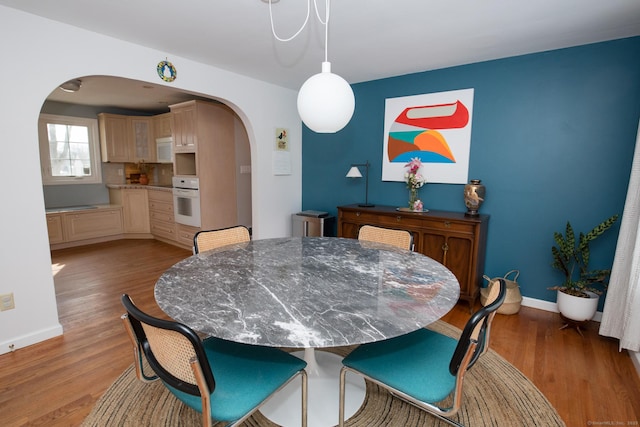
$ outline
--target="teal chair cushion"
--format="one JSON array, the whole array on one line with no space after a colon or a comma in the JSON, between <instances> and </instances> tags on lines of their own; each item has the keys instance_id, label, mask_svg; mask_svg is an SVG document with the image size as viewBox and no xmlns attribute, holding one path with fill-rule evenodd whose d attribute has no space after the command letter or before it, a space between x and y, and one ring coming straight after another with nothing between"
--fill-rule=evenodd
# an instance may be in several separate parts
<instances>
[{"instance_id":1,"label":"teal chair cushion","mask_svg":"<svg viewBox=\"0 0 640 427\"><path fill-rule=\"evenodd\" d=\"M306 366L306 362L279 349L235 343L215 338L209 338L203 341L203 346L212 369L216 384L215 388L211 396L211 417L216 420L229 422L240 419L273 393L297 372ZM165 383L171 392L188 406L202 413L201 398L175 389Z\"/></svg>"},{"instance_id":2,"label":"teal chair cushion","mask_svg":"<svg viewBox=\"0 0 640 427\"><path fill-rule=\"evenodd\" d=\"M433 403L441 401L451 393L455 386L455 377L449 373L449 364L457 344L457 340L432 331L427 329L421 329L412 333L398 337L373 343L361 345L343 360L343 364L424 402Z\"/></svg>"}]
</instances>

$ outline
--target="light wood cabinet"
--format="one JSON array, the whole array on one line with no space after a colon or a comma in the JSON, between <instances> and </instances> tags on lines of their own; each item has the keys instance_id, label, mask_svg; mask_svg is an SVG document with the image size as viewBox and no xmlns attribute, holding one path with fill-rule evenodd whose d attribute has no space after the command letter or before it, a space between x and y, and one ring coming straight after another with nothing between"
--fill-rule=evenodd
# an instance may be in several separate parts
<instances>
[{"instance_id":1,"label":"light wood cabinet","mask_svg":"<svg viewBox=\"0 0 640 427\"><path fill-rule=\"evenodd\" d=\"M100 136L100 142L102 158L102 162L136 163L140 162L153 163L157 161L154 131L154 126L153 117L133 116L128 116L104 113L100 113L98 116Z\"/></svg>"},{"instance_id":2,"label":"light wood cabinet","mask_svg":"<svg viewBox=\"0 0 640 427\"><path fill-rule=\"evenodd\" d=\"M173 117L174 144L178 144L174 156L174 174L179 175L196 175L199 179L202 229L214 229L228 227L238 224L238 218L236 172L235 133L234 112L223 104L199 101L188 101L170 106Z\"/></svg>"},{"instance_id":3,"label":"light wood cabinet","mask_svg":"<svg viewBox=\"0 0 640 427\"><path fill-rule=\"evenodd\" d=\"M159 138L172 137L172 118L171 113L163 113L165 114L160 114L153 117L154 131L154 139Z\"/></svg>"},{"instance_id":4,"label":"light wood cabinet","mask_svg":"<svg viewBox=\"0 0 640 427\"><path fill-rule=\"evenodd\" d=\"M177 242L182 246L193 249L193 239L195 235L201 229L198 228L176 223L177 238Z\"/></svg>"},{"instance_id":5,"label":"light wood cabinet","mask_svg":"<svg viewBox=\"0 0 640 427\"><path fill-rule=\"evenodd\" d=\"M130 150L129 137L129 124L126 116L103 113L99 113L98 116L102 162L117 162L122 163L130 161L132 155Z\"/></svg>"},{"instance_id":6,"label":"light wood cabinet","mask_svg":"<svg viewBox=\"0 0 640 427\"><path fill-rule=\"evenodd\" d=\"M196 117L197 111L197 104L193 101L170 106L172 118L172 131L175 153L188 152L195 152L197 145L197 128L198 122Z\"/></svg>"},{"instance_id":7,"label":"light wood cabinet","mask_svg":"<svg viewBox=\"0 0 640 427\"><path fill-rule=\"evenodd\" d=\"M71 242L120 234L123 232L122 211L120 208L102 208L70 213L68 212L63 214L64 222L64 227L66 231L66 241Z\"/></svg>"},{"instance_id":8,"label":"light wood cabinet","mask_svg":"<svg viewBox=\"0 0 640 427\"><path fill-rule=\"evenodd\" d=\"M389 228L407 230L413 234L415 251L430 257L446 266L454 273L460 284L460 299L468 301L472 309L479 294L484 267L486 239L489 219L489 215L467 216L463 213L442 211L430 211L425 213L401 212L390 206L378 206L371 208L365 208L354 205L338 207L338 237L357 238L359 228L366 224Z\"/></svg>"},{"instance_id":9,"label":"light wood cabinet","mask_svg":"<svg viewBox=\"0 0 640 427\"><path fill-rule=\"evenodd\" d=\"M46 214L48 234L50 244L63 243L65 240L63 229L63 215L59 213L52 214Z\"/></svg>"},{"instance_id":10,"label":"light wood cabinet","mask_svg":"<svg viewBox=\"0 0 640 427\"><path fill-rule=\"evenodd\" d=\"M149 206L150 228L154 237L172 242L175 242L177 238L176 231L176 226L174 219L173 196L171 192L149 189L148 190Z\"/></svg>"},{"instance_id":11,"label":"light wood cabinet","mask_svg":"<svg viewBox=\"0 0 640 427\"><path fill-rule=\"evenodd\" d=\"M110 200L111 204L121 205L123 212L123 227L124 233L150 233L149 210L147 189L129 189L109 189Z\"/></svg>"},{"instance_id":12,"label":"light wood cabinet","mask_svg":"<svg viewBox=\"0 0 640 427\"><path fill-rule=\"evenodd\" d=\"M150 117L128 117L127 119L129 130L131 149L133 156L130 161L134 163L142 162L149 163L154 163L157 159L155 143L155 139L153 135L153 119Z\"/></svg>"}]
</instances>

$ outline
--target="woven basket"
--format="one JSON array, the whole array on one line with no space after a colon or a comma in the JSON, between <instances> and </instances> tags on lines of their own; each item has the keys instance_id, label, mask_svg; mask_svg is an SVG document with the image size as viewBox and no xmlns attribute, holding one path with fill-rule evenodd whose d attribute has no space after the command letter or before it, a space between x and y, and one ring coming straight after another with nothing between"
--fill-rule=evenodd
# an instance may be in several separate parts
<instances>
[{"instance_id":1,"label":"woven basket","mask_svg":"<svg viewBox=\"0 0 640 427\"><path fill-rule=\"evenodd\" d=\"M505 299L502 305L498 308L497 313L509 315L518 313L521 307L522 297L517 280L519 274L519 270L512 270L505 274L503 278L506 282L507 288ZM486 301L489 293L488 287L480 289L481 302L483 306L486 305ZM482 277L487 281L489 285L498 278L491 279L485 275ZM513 279L508 279L509 274L514 274Z\"/></svg>"}]
</instances>

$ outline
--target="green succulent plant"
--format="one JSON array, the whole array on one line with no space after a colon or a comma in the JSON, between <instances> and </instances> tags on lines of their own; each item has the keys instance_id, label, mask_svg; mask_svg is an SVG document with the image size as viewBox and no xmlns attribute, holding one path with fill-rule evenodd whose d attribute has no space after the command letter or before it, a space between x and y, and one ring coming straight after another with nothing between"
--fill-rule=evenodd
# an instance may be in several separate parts
<instances>
[{"instance_id":1,"label":"green succulent plant","mask_svg":"<svg viewBox=\"0 0 640 427\"><path fill-rule=\"evenodd\" d=\"M585 291L590 291L600 295L607 286L611 269L589 270L590 252L590 243L613 226L618 218L616 214L602 222L585 235L581 231L577 239L569 221L567 222L564 235L559 232L554 232L554 238L556 245L551 248L553 260L552 267L562 272L566 280L560 285L548 288L552 290L560 290L566 293L577 296L586 296Z\"/></svg>"}]
</instances>

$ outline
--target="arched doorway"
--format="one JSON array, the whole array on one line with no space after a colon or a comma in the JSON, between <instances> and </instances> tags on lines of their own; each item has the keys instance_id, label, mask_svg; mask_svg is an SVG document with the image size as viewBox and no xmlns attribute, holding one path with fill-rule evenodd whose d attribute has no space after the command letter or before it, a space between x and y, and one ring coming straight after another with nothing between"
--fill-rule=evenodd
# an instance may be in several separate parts
<instances>
[{"instance_id":1,"label":"arched doorway","mask_svg":"<svg viewBox=\"0 0 640 427\"><path fill-rule=\"evenodd\" d=\"M195 99L208 102L220 102L216 99L196 95L183 91L125 78L100 76L78 77L82 84L77 92L65 92L56 87L42 104L41 113L53 115L89 118L96 119L99 112L119 115L149 117L169 113L169 105ZM99 163L102 170L102 183L82 185L43 185L43 194L46 208L52 207L104 204L110 203L107 184L126 184L129 175L127 162ZM236 192L238 208L238 223L252 227L251 151L249 139L246 128L240 117L234 114L234 141L236 156L236 188L228 190ZM170 185L173 164L157 164L153 172L159 175L154 178Z\"/></svg>"},{"instance_id":2,"label":"arched doorway","mask_svg":"<svg viewBox=\"0 0 640 427\"><path fill-rule=\"evenodd\" d=\"M41 113L96 119L98 113L108 113L135 116L150 116L161 115L169 112L169 105L195 99L210 102L220 102L219 100L166 86L119 77L105 76L84 76L73 80L79 84L79 88L74 92L66 91L56 87L43 103ZM236 191L238 208L238 223L252 227L251 180L251 150L246 128L238 115L234 114L236 165L236 188L228 191ZM71 186L44 186L45 207L106 203L107 190L98 186L80 188L72 184ZM128 177L126 165L115 165L103 162L103 184L124 183ZM166 184L171 182L172 166L160 165L154 170L156 181Z\"/></svg>"}]
</instances>

